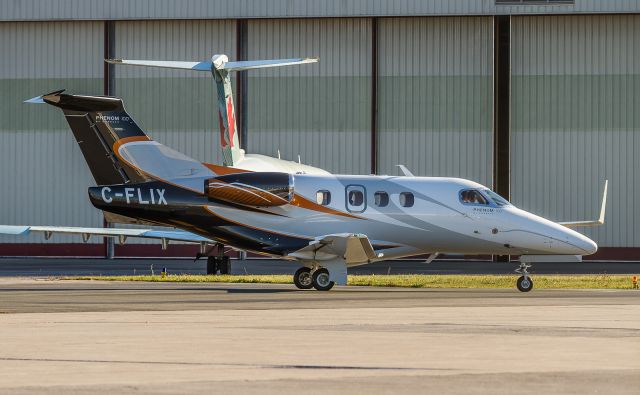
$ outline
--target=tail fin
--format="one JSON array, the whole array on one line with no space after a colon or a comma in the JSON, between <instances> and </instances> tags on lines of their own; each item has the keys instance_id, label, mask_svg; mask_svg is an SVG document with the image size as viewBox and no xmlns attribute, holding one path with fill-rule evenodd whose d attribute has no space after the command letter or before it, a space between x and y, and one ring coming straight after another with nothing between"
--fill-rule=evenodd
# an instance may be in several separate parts
<instances>
[{"instance_id":1,"label":"tail fin","mask_svg":"<svg viewBox=\"0 0 640 395\"><path fill-rule=\"evenodd\" d=\"M106 63L165 68L180 69L196 71L210 71L215 79L218 98L218 108L220 132L221 136L220 143L223 150L224 166L235 166L244 156L244 151L240 149L240 142L237 132L233 98L229 72L236 71L303 64L317 62L318 58L302 58L229 62L227 55L214 55L210 61L199 62L177 61L126 60L118 59L106 59Z\"/></svg>"},{"instance_id":2,"label":"tail fin","mask_svg":"<svg viewBox=\"0 0 640 395\"><path fill-rule=\"evenodd\" d=\"M124 138L137 139L149 139L146 135L126 112L121 99L109 97L72 95L64 94L64 90L54 92L25 101L31 103L46 103L61 108L97 184L102 185L149 181L149 177L118 159L114 152L114 143Z\"/></svg>"}]
</instances>

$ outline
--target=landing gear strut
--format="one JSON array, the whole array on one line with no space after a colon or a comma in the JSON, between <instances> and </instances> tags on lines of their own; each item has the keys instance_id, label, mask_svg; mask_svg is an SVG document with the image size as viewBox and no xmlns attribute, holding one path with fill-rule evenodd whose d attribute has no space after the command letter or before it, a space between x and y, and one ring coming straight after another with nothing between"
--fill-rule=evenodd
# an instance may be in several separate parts
<instances>
[{"instance_id":1,"label":"landing gear strut","mask_svg":"<svg viewBox=\"0 0 640 395\"><path fill-rule=\"evenodd\" d=\"M306 267L302 267L296 271L294 275L294 283L298 289L309 289L313 288L313 280L310 268Z\"/></svg>"},{"instance_id":2,"label":"landing gear strut","mask_svg":"<svg viewBox=\"0 0 640 395\"><path fill-rule=\"evenodd\" d=\"M515 271L515 272L523 275L518 278L516 285L519 291L524 292L529 292L533 287L533 282L529 275L528 268L532 267L529 264L522 262L519 267Z\"/></svg>"}]
</instances>

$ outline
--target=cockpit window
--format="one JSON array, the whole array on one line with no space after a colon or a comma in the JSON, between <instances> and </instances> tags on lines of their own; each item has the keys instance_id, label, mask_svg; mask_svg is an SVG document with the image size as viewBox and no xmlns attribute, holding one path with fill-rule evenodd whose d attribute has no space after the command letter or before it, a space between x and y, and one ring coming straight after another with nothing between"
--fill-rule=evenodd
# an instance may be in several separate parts
<instances>
[{"instance_id":1,"label":"cockpit window","mask_svg":"<svg viewBox=\"0 0 640 395\"><path fill-rule=\"evenodd\" d=\"M477 190L469 189L471 190L464 190L460 192L460 201L464 204L473 204L488 205L489 203L485 197Z\"/></svg>"},{"instance_id":2,"label":"cockpit window","mask_svg":"<svg viewBox=\"0 0 640 395\"><path fill-rule=\"evenodd\" d=\"M496 193L490 190L485 190L484 192L488 195L490 199L492 199L495 204L499 206L505 206L510 205L510 202L505 199Z\"/></svg>"}]
</instances>

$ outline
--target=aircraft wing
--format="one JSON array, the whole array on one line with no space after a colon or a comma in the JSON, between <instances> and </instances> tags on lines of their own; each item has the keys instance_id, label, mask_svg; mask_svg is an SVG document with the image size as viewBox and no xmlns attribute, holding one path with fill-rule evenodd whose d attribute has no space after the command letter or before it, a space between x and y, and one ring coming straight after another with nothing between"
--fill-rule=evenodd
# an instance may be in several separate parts
<instances>
[{"instance_id":1,"label":"aircraft wing","mask_svg":"<svg viewBox=\"0 0 640 395\"><path fill-rule=\"evenodd\" d=\"M331 234L318 237L309 243L309 245L291 253L288 256L304 260L329 260L339 258L345 259L347 266L351 265L367 263L378 258L382 257L382 254L377 254L374 250L368 237L362 234L354 234L345 233L341 234Z\"/></svg>"},{"instance_id":2,"label":"aircraft wing","mask_svg":"<svg viewBox=\"0 0 640 395\"><path fill-rule=\"evenodd\" d=\"M121 243L129 237L135 237L157 239L163 240L163 246L168 240L186 242L199 243L214 242L204 237L188 232L180 230L171 230L167 231L148 229L103 228L70 227L48 226L28 226L0 225L0 234L9 235L27 235L33 232L39 232L44 233L46 239L50 238L52 234L73 234L82 235L83 241L87 242L92 235L106 237L118 237Z\"/></svg>"}]
</instances>

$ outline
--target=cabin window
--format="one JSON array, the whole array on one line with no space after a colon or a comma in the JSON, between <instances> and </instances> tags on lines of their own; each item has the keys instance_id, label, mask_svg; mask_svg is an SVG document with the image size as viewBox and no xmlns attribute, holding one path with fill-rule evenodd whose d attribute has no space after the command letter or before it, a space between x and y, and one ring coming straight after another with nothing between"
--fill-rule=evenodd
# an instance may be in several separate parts
<instances>
[{"instance_id":1,"label":"cabin window","mask_svg":"<svg viewBox=\"0 0 640 395\"><path fill-rule=\"evenodd\" d=\"M316 200L318 204L323 205L329 205L331 202L331 194L329 191L325 190L321 190L317 192L316 196Z\"/></svg>"},{"instance_id":2,"label":"cabin window","mask_svg":"<svg viewBox=\"0 0 640 395\"><path fill-rule=\"evenodd\" d=\"M399 201L401 206L404 207L412 207L414 204L414 196L412 193L408 192L401 192L399 196Z\"/></svg>"},{"instance_id":3,"label":"cabin window","mask_svg":"<svg viewBox=\"0 0 640 395\"><path fill-rule=\"evenodd\" d=\"M349 212L362 212L366 209L365 196L365 187L358 185L350 185L346 187L346 206Z\"/></svg>"},{"instance_id":4,"label":"cabin window","mask_svg":"<svg viewBox=\"0 0 640 395\"><path fill-rule=\"evenodd\" d=\"M386 192L382 191L379 191L374 193L374 202L375 206L382 207L386 207L389 203L389 196Z\"/></svg>"},{"instance_id":5,"label":"cabin window","mask_svg":"<svg viewBox=\"0 0 640 395\"><path fill-rule=\"evenodd\" d=\"M485 205L489 205L488 200L477 190L469 189L471 190L464 190L460 192L460 201L464 204L472 204Z\"/></svg>"}]
</instances>

